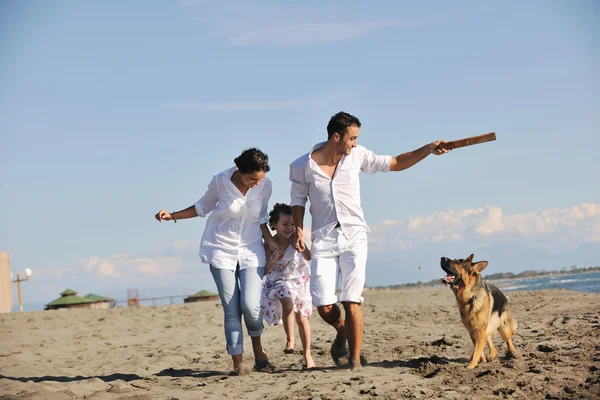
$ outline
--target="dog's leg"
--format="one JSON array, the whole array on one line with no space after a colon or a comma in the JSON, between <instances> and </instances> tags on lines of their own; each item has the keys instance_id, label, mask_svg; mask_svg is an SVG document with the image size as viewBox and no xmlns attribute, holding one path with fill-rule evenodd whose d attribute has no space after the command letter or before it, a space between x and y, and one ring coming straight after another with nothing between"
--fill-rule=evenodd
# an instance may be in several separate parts
<instances>
[{"instance_id":1,"label":"dog's leg","mask_svg":"<svg viewBox=\"0 0 600 400\"><path fill-rule=\"evenodd\" d=\"M479 361L479 362L484 363L488 362L487 361L487 360L485 356L485 344L484 344Z\"/></svg>"},{"instance_id":2,"label":"dog's leg","mask_svg":"<svg viewBox=\"0 0 600 400\"><path fill-rule=\"evenodd\" d=\"M516 332L517 326L517 322L512 318L509 309L506 312L506 317L501 323L499 329L500 334L507 344L508 348L507 357L519 358L518 354L512 342L512 337Z\"/></svg>"},{"instance_id":3,"label":"dog's leg","mask_svg":"<svg viewBox=\"0 0 600 400\"><path fill-rule=\"evenodd\" d=\"M489 352L488 357L490 361L494 359L496 357L497 353L492 341L492 335L488 335L487 338L487 343L489 350Z\"/></svg>"},{"instance_id":4,"label":"dog's leg","mask_svg":"<svg viewBox=\"0 0 600 400\"><path fill-rule=\"evenodd\" d=\"M471 331L469 331L470 335L474 348L476 347L477 341L477 334L476 332L472 334L471 335ZM479 362L485 363L487 361L485 357L483 350L479 359Z\"/></svg>"},{"instance_id":5,"label":"dog's leg","mask_svg":"<svg viewBox=\"0 0 600 400\"><path fill-rule=\"evenodd\" d=\"M485 360L483 353L484 347L486 343L486 339L487 333L483 330L479 330L476 334L475 341L474 339L475 348L467 368L472 369L477 366L479 359Z\"/></svg>"}]
</instances>

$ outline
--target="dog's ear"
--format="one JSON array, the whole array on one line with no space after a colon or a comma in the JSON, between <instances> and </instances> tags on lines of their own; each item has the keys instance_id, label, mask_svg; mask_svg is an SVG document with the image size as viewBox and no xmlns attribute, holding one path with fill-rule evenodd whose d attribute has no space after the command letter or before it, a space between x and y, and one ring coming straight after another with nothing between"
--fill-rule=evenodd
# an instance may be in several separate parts
<instances>
[{"instance_id":1,"label":"dog's ear","mask_svg":"<svg viewBox=\"0 0 600 400\"><path fill-rule=\"evenodd\" d=\"M471 270L477 274L479 274L487 267L488 263L487 261L481 261L472 265Z\"/></svg>"},{"instance_id":2,"label":"dog's ear","mask_svg":"<svg viewBox=\"0 0 600 400\"><path fill-rule=\"evenodd\" d=\"M473 261L474 255L475 254L471 254L465 261L466 261L470 263Z\"/></svg>"}]
</instances>

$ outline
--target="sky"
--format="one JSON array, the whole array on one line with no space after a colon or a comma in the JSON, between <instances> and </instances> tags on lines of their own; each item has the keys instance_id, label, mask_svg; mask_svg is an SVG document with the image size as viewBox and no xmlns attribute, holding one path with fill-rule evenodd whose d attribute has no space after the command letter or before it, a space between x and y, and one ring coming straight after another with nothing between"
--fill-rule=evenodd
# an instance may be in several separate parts
<instances>
[{"instance_id":1,"label":"sky","mask_svg":"<svg viewBox=\"0 0 600 400\"><path fill-rule=\"evenodd\" d=\"M205 221L200 218L172 223L154 221L156 211L186 209L203 195L213 174L233 166L233 159L245 148L257 146L269 155L274 186L271 204L289 201L288 164L325 138L328 119L341 110L357 115L363 123L359 143L378 154L398 155L439 139L450 140L496 131L497 141L429 157L407 171L361 176L362 205L371 230L367 284L412 282L440 277L439 256L465 257L475 249L500 249L516 246L569 262L565 255L600 245L600 168L597 154L600 144L600 5L595 1L464 2L331 1L327 2L225 1L58 1L4 2L0 3L0 251L9 251L14 274L32 268L32 281L22 284L24 303L48 303L66 288L124 298L129 287L145 293L184 294L215 287L206 264L199 263L198 248ZM509 268L489 258L491 273ZM521 271L529 266L511 264L510 268Z\"/></svg>"}]
</instances>

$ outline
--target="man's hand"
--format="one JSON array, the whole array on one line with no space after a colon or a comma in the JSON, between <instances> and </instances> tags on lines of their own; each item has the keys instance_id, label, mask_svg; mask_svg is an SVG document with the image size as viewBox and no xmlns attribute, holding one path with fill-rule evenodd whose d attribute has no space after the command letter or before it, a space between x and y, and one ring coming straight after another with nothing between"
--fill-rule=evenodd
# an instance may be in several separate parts
<instances>
[{"instance_id":1,"label":"man's hand","mask_svg":"<svg viewBox=\"0 0 600 400\"><path fill-rule=\"evenodd\" d=\"M433 142L430 145L430 154L441 155L449 152L451 150L445 149L444 144L448 142L442 140L438 140Z\"/></svg>"},{"instance_id":2,"label":"man's hand","mask_svg":"<svg viewBox=\"0 0 600 400\"><path fill-rule=\"evenodd\" d=\"M284 254L283 255L283 252L276 251L278 252L273 252L271 255L269 262L273 264L278 261L282 259Z\"/></svg>"},{"instance_id":3,"label":"man's hand","mask_svg":"<svg viewBox=\"0 0 600 400\"><path fill-rule=\"evenodd\" d=\"M172 220L172 217L170 213L164 210L160 210L155 216L155 219L159 221L160 222L163 220L168 221Z\"/></svg>"},{"instance_id":4,"label":"man's hand","mask_svg":"<svg viewBox=\"0 0 600 400\"><path fill-rule=\"evenodd\" d=\"M270 239L272 240L267 240L267 244L272 252L273 252L273 254L282 259L285 249L277 244L274 239Z\"/></svg>"},{"instance_id":5,"label":"man's hand","mask_svg":"<svg viewBox=\"0 0 600 400\"><path fill-rule=\"evenodd\" d=\"M282 259L284 255L284 251L279 251L279 249L276 245L276 250L271 251L271 255L268 255L269 251L268 250L272 250L271 249L270 245L267 251L268 258L265 267L265 275L267 275L271 271L273 267L278 261Z\"/></svg>"},{"instance_id":6,"label":"man's hand","mask_svg":"<svg viewBox=\"0 0 600 400\"><path fill-rule=\"evenodd\" d=\"M302 230L303 229L297 228L296 231L292 237L292 244L297 251L301 253L305 250L305 237Z\"/></svg>"}]
</instances>

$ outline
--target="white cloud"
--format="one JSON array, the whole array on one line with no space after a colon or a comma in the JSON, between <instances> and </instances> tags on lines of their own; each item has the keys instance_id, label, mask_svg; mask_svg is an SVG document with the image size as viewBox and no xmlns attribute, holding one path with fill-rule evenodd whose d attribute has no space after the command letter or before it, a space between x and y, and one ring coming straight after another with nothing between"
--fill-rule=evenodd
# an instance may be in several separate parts
<instances>
[{"instance_id":1,"label":"white cloud","mask_svg":"<svg viewBox=\"0 0 600 400\"><path fill-rule=\"evenodd\" d=\"M495 232L500 232L505 229L502 209L498 207L494 206L490 206L486 213L481 222L475 229L476 233L483 235L489 235Z\"/></svg>"},{"instance_id":2,"label":"white cloud","mask_svg":"<svg viewBox=\"0 0 600 400\"><path fill-rule=\"evenodd\" d=\"M84 271L91 272L95 272L99 276L103 276L107 277L118 278L122 276L121 274L117 272L114 265L108 260L100 259L96 257L91 258L82 260L81 263L83 267Z\"/></svg>"},{"instance_id":3,"label":"white cloud","mask_svg":"<svg viewBox=\"0 0 600 400\"><path fill-rule=\"evenodd\" d=\"M596 220L597 221L594 221L592 225L586 232L586 234L585 239L586 243L600 243L600 221Z\"/></svg>"},{"instance_id":4,"label":"white cloud","mask_svg":"<svg viewBox=\"0 0 600 400\"><path fill-rule=\"evenodd\" d=\"M549 250L568 249L587 242L600 242L600 205L584 203L563 209L549 209L535 212L506 215L500 207L491 205L480 208L460 210L450 210L425 216L413 217L404 221L386 220L371 226L370 244L373 251L382 251L394 245L406 250L422 244L434 242L468 242L477 245L489 244L496 241L526 244L532 242Z\"/></svg>"},{"instance_id":5,"label":"white cloud","mask_svg":"<svg viewBox=\"0 0 600 400\"><path fill-rule=\"evenodd\" d=\"M136 279L144 276L161 277L170 276L178 273L192 264L199 264L200 261L197 255L198 244L194 242L180 242L149 251L143 254L117 254L104 259L93 257L81 260L80 264L84 272L93 273L100 277L115 278L122 280Z\"/></svg>"}]
</instances>

